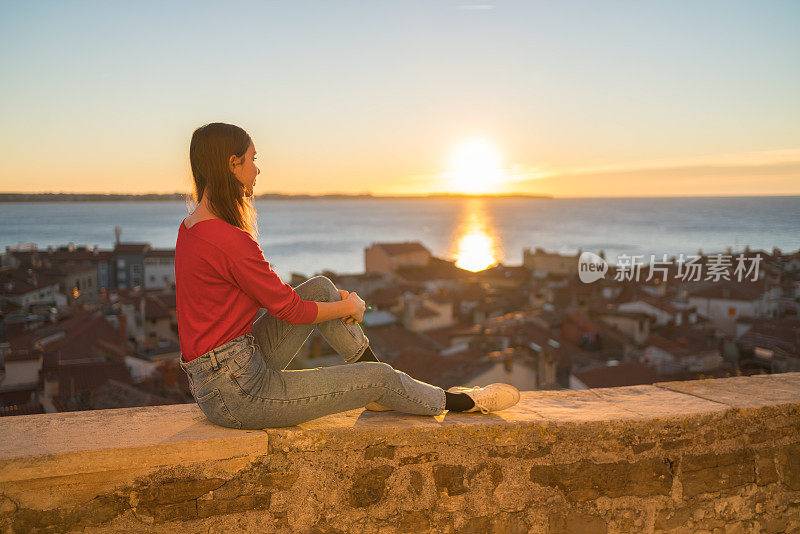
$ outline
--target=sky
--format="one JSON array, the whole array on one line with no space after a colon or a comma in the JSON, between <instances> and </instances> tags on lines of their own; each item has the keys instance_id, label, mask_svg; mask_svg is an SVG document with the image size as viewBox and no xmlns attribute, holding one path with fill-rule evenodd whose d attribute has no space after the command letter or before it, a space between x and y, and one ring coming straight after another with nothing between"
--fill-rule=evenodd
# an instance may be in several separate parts
<instances>
[{"instance_id":1,"label":"sky","mask_svg":"<svg viewBox=\"0 0 800 534\"><path fill-rule=\"evenodd\" d=\"M253 137L261 170L254 193L414 195L432 193L544 194L558 197L800 195L800 1L514 1L485 3L462 1L173 2L3 1L0 6L0 192L143 193L186 193L194 189L187 154L192 130L207 122L229 122L243 127Z\"/></svg>"}]
</instances>

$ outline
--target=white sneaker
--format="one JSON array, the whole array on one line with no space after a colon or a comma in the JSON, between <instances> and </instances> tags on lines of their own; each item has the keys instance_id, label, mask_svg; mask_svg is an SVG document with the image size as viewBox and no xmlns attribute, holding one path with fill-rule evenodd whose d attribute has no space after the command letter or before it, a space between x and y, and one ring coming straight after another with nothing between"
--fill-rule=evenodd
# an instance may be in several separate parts
<instances>
[{"instance_id":1,"label":"white sneaker","mask_svg":"<svg viewBox=\"0 0 800 534\"><path fill-rule=\"evenodd\" d=\"M371 402L365 406L365 409L372 411L389 411L393 409L386 407L374 402Z\"/></svg>"},{"instance_id":2,"label":"white sneaker","mask_svg":"<svg viewBox=\"0 0 800 534\"><path fill-rule=\"evenodd\" d=\"M503 410L513 406L519 402L520 398L520 394L519 390L510 384L500 383L493 383L484 387L474 386L470 388L459 386L450 387L447 391L451 393L465 393L473 399L475 406L465 412L474 412L479 410L484 414L495 411Z\"/></svg>"}]
</instances>

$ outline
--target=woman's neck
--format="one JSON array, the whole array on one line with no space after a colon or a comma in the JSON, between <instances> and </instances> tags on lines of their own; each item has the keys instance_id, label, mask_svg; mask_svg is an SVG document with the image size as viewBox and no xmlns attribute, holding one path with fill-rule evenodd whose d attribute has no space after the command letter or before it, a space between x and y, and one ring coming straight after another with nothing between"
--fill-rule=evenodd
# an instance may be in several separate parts
<instances>
[{"instance_id":1,"label":"woman's neck","mask_svg":"<svg viewBox=\"0 0 800 534\"><path fill-rule=\"evenodd\" d=\"M199 216L203 218L212 218L218 216L209 208L205 195L201 200L196 209L194 210L193 215Z\"/></svg>"}]
</instances>

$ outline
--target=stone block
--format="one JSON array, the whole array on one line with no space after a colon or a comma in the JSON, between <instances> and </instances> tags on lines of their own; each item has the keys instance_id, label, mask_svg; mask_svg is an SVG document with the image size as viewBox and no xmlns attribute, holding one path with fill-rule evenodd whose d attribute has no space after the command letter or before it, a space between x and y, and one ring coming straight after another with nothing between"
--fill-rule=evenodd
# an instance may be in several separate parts
<instances>
[{"instance_id":1,"label":"stone block","mask_svg":"<svg viewBox=\"0 0 800 534\"><path fill-rule=\"evenodd\" d=\"M463 494L467 491L464 485L465 467L460 465L436 465L433 470L434 482L439 490L446 490L449 496L453 496Z\"/></svg>"},{"instance_id":2,"label":"stone block","mask_svg":"<svg viewBox=\"0 0 800 534\"><path fill-rule=\"evenodd\" d=\"M409 487L410 491L419 496L422 492L423 486L423 479L422 474L415 470L410 472Z\"/></svg>"},{"instance_id":3,"label":"stone block","mask_svg":"<svg viewBox=\"0 0 800 534\"><path fill-rule=\"evenodd\" d=\"M756 480L759 485L768 485L779 481L779 479L775 463L775 453L774 449L768 449L766 450L761 450L756 452Z\"/></svg>"},{"instance_id":4,"label":"stone block","mask_svg":"<svg viewBox=\"0 0 800 534\"><path fill-rule=\"evenodd\" d=\"M633 462L621 462L597 463L585 460L565 465L536 465L530 468L530 480L537 484L557 488L562 491L569 501L583 501L604 496L610 497L668 495L672 489L673 475L668 462L661 458L649 458Z\"/></svg>"},{"instance_id":5,"label":"stone block","mask_svg":"<svg viewBox=\"0 0 800 534\"><path fill-rule=\"evenodd\" d=\"M399 523L398 528L401 533L409 533L428 532L430 529L431 523L425 511L415 511L402 511Z\"/></svg>"},{"instance_id":6,"label":"stone block","mask_svg":"<svg viewBox=\"0 0 800 534\"><path fill-rule=\"evenodd\" d=\"M780 468L781 480L782 484L788 488L795 491L800 491L800 444L794 444L785 446L780 448L777 457Z\"/></svg>"},{"instance_id":7,"label":"stone block","mask_svg":"<svg viewBox=\"0 0 800 534\"><path fill-rule=\"evenodd\" d=\"M370 460L376 458L382 458L393 459L395 455L395 451L396 447L392 446L378 445L367 447L364 452L364 460Z\"/></svg>"},{"instance_id":8,"label":"stone block","mask_svg":"<svg viewBox=\"0 0 800 534\"><path fill-rule=\"evenodd\" d=\"M681 479L684 497L693 497L703 493L722 491L730 492L733 488L755 482L755 454L749 450L741 450L736 452L726 453L712 453L684 456L681 463Z\"/></svg>"},{"instance_id":9,"label":"stone block","mask_svg":"<svg viewBox=\"0 0 800 534\"><path fill-rule=\"evenodd\" d=\"M376 503L380 501L384 498L386 487L386 479L391 475L394 470L393 466L385 465L373 468L358 468L353 477L353 482L349 494L350 499L349 502L350 506L357 508L368 506Z\"/></svg>"},{"instance_id":10,"label":"stone block","mask_svg":"<svg viewBox=\"0 0 800 534\"><path fill-rule=\"evenodd\" d=\"M607 525L602 517L581 512L572 509L563 514L559 513L551 514L549 520L548 534L605 534L609 531Z\"/></svg>"},{"instance_id":11,"label":"stone block","mask_svg":"<svg viewBox=\"0 0 800 534\"><path fill-rule=\"evenodd\" d=\"M654 386L689 395L738 408L749 408L773 405L800 404L800 388L796 385L775 377L780 375L772 375L768 377L757 378L747 377L736 377L708 380L656 383Z\"/></svg>"}]
</instances>

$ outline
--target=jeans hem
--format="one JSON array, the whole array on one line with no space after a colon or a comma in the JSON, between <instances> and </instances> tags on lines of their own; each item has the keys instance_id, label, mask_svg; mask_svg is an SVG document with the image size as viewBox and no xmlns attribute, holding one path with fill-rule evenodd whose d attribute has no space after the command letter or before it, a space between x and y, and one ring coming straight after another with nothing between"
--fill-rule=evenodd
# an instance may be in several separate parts
<instances>
[{"instance_id":1,"label":"jeans hem","mask_svg":"<svg viewBox=\"0 0 800 534\"><path fill-rule=\"evenodd\" d=\"M362 356L369 344L369 339L364 335L364 341L362 345L356 352L354 356L349 359L345 359L346 363L354 363Z\"/></svg>"}]
</instances>

